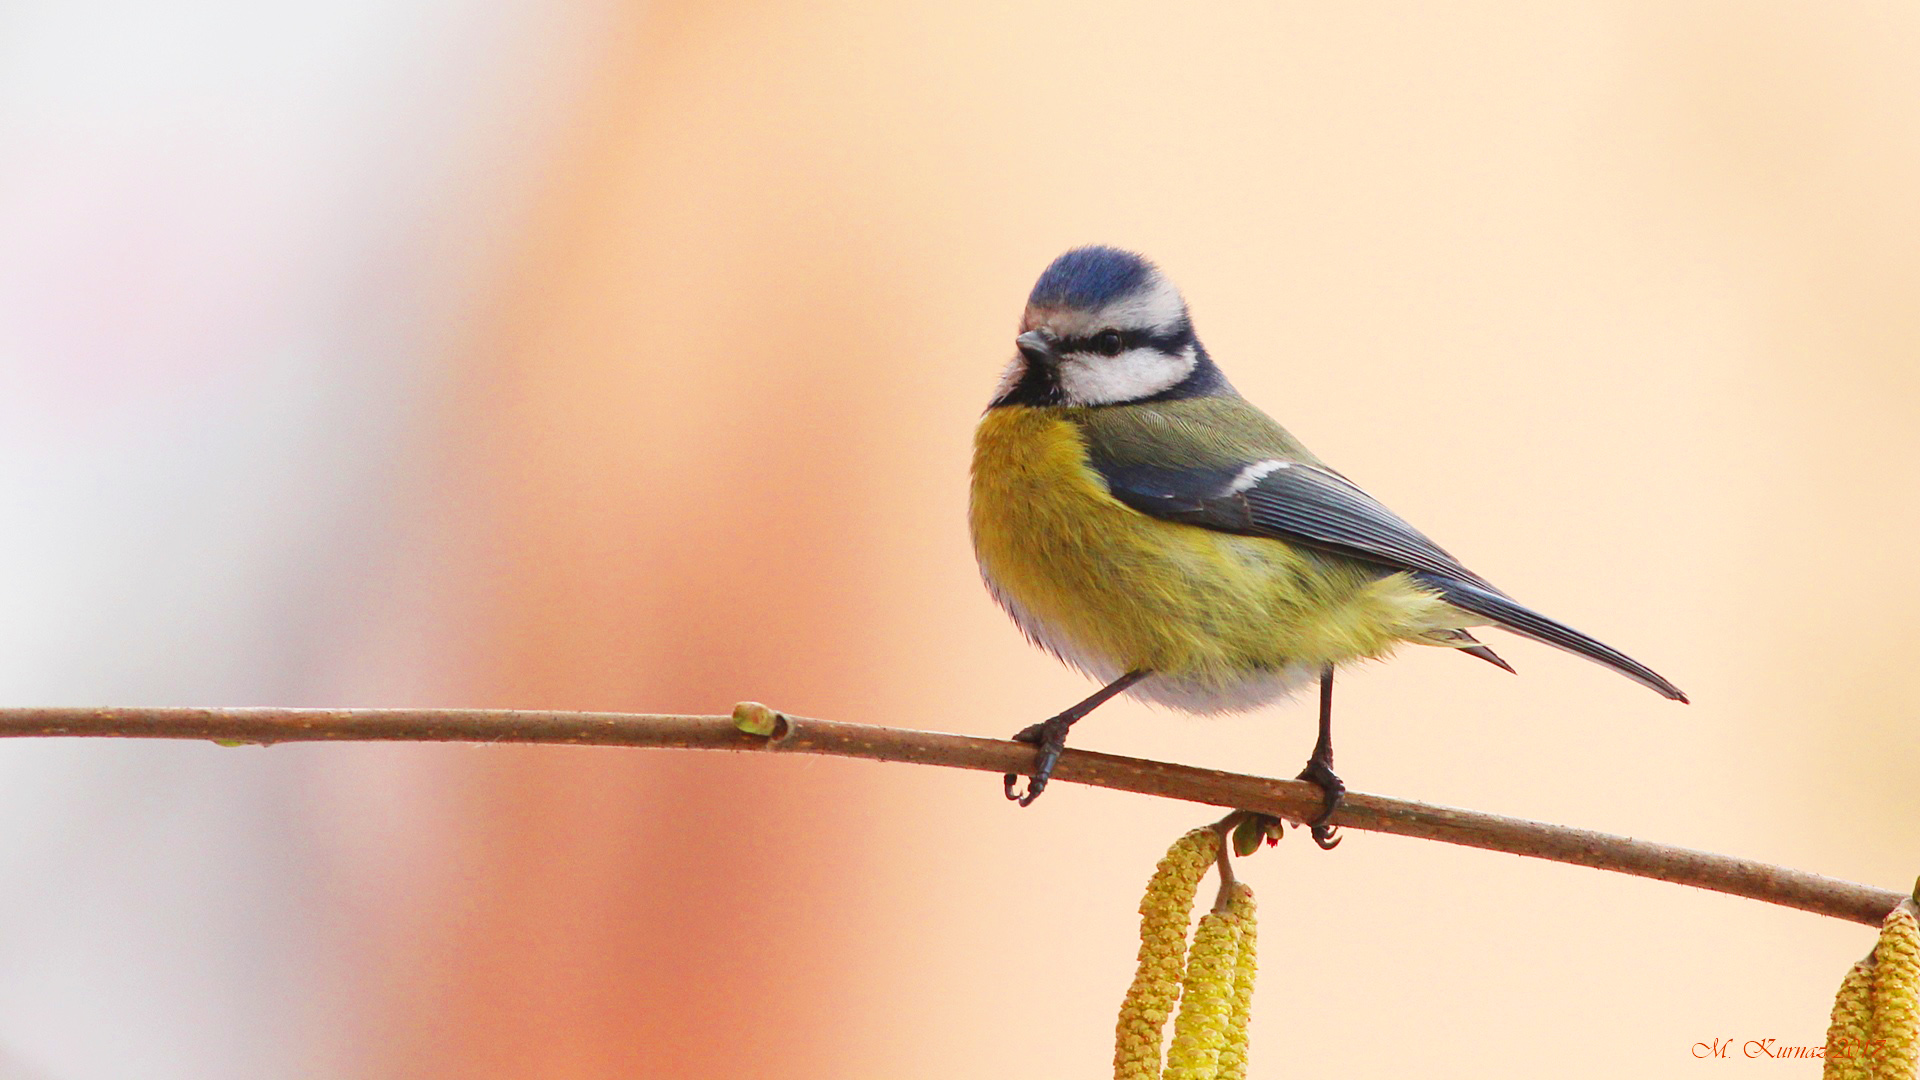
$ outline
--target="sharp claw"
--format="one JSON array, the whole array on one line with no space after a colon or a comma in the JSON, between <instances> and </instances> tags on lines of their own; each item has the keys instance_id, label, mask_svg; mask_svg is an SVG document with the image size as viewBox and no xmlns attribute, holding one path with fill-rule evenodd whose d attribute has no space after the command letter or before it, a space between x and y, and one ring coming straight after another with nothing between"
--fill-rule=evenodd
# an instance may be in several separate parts
<instances>
[{"instance_id":1,"label":"sharp claw","mask_svg":"<svg viewBox=\"0 0 1920 1080\"><path fill-rule=\"evenodd\" d=\"M1004 774L1004 792L1007 799L1015 802L1021 807L1029 806L1046 788L1051 768L1050 763L1043 772L1041 768L1036 768L1035 773L1028 783L1027 791L1023 794L1016 791L1016 785L1019 779L1019 774Z\"/></svg>"},{"instance_id":2,"label":"sharp claw","mask_svg":"<svg viewBox=\"0 0 1920 1080\"><path fill-rule=\"evenodd\" d=\"M1321 788L1324 797L1323 812L1307 824L1315 843L1324 850L1331 850L1340 843L1338 829L1329 823L1340 806L1346 789L1344 784L1334 772L1329 764L1316 758L1309 761L1297 778L1310 782Z\"/></svg>"},{"instance_id":3,"label":"sharp claw","mask_svg":"<svg viewBox=\"0 0 1920 1080\"><path fill-rule=\"evenodd\" d=\"M1335 813L1343 802L1344 789L1336 785L1330 788L1323 788L1324 794L1323 812L1306 824L1317 830L1328 828Z\"/></svg>"}]
</instances>

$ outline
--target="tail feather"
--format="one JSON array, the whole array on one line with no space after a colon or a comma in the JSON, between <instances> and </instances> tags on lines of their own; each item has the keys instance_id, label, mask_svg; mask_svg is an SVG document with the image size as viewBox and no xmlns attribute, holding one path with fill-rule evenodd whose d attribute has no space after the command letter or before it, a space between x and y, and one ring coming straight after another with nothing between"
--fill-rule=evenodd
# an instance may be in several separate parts
<instances>
[{"instance_id":1,"label":"tail feather","mask_svg":"<svg viewBox=\"0 0 1920 1080\"><path fill-rule=\"evenodd\" d=\"M1514 668L1490 648L1484 645L1473 645L1461 649L1460 651L1490 663L1510 673L1517 674Z\"/></svg>"},{"instance_id":2,"label":"tail feather","mask_svg":"<svg viewBox=\"0 0 1920 1080\"><path fill-rule=\"evenodd\" d=\"M1419 636L1420 643L1450 648L1490 663L1510 673L1515 673L1514 669L1490 648L1482 644L1466 630L1457 628L1434 628Z\"/></svg>"},{"instance_id":3,"label":"tail feather","mask_svg":"<svg viewBox=\"0 0 1920 1080\"><path fill-rule=\"evenodd\" d=\"M1568 626L1538 613L1483 585L1427 572L1416 572L1413 576L1440 591L1448 602L1461 609L1489 619L1493 624L1521 636L1554 646L1604 665L1673 700L1685 703L1689 700L1679 688L1649 668L1618 651Z\"/></svg>"}]
</instances>

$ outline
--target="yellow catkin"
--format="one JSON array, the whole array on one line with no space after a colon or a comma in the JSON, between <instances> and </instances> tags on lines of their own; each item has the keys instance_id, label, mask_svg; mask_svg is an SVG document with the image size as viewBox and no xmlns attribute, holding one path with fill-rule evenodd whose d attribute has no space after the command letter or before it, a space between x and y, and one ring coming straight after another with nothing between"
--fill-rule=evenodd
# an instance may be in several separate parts
<instances>
[{"instance_id":1,"label":"yellow catkin","mask_svg":"<svg viewBox=\"0 0 1920 1080\"><path fill-rule=\"evenodd\" d=\"M1866 1044L1872 1024L1872 963L1863 959L1850 968L1836 996L1824 1050L1823 1080L1872 1080L1871 1058L1867 1055Z\"/></svg>"},{"instance_id":2,"label":"yellow catkin","mask_svg":"<svg viewBox=\"0 0 1920 1080\"><path fill-rule=\"evenodd\" d=\"M1875 1058L1873 1080L1913 1080L1920 1075L1920 924L1913 901L1904 901L1885 919L1871 966L1873 1009L1867 1044Z\"/></svg>"},{"instance_id":3,"label":"yellow catkin","mask_svg":"<svg viewBox=\"0 0 1920 1080\"><path fill-rule=\"evenodd\" d=\"M1232 987L1233 996L1232 1009L1226 1033L1226 1044L1220 1052L1217 1080L1245 1080L1248 1054L1248 1028L1256 969L1256 907L1252 891L1245 883L1235 885L1230 898L1230 913L1240 923L1239 946Z\"/></svg>"},{"instance_id":4,"label":"yellow catkin","mask_svg":"<svg viewBox=\"0 0 1920 1080\"><path fill-rule=\"evenodd\" d=\"M1230 912L1204 915L1196 929L1187 964L1184 995L1168 1054L1164 1080L1217 1080L1222 1050L1229 1044L1227 1032L1235 1007L1234 983L1238 960L1242 918Z\"/></svg>"},{"instance_id":5,"label":"yellow catkin","mask_svg":"<svg viewBox=\"0 0 1920 1080\"><path fill-rule=\"evenodd\" d=\"M1136 974L1122 1005L1116 1027L1114 1074L1116 1080L1160 1080L1162 1032L1179 998L1186 965L1186 937L1196 887L1218 854L1219 835L1208 827L1190 831L1173 844L1159 864L1140 903L1141 931Z\"/></svg>"}]
</instances>

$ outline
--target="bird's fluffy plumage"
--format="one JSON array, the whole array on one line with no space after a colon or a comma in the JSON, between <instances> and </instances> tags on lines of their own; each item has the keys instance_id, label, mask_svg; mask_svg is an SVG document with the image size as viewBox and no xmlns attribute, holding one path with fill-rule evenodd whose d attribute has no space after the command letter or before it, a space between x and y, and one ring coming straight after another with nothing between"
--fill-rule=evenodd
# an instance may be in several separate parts
<instances>
[{"instance_id":1,"label":"bird's fluffy plumage","mask_svg":"<svg viewBox=\"0 0 1920 1080\"><path fill-rule=\"evenodd\" d=\"M1030 638L1089 674L1106 680L1139 668L1155 672L1129 692L1193 712L1252 707L1284 693L1329 666L1383 655L1404 642L1451 646L1500 663L1464 631L1489 622L1604 663L1672 698L1682 694L1644 666L1578 632L1518 605L1323 463L1276 423L1236 394L1199 343L1180 293L1145 258L1098 246L1063 254L1040 276L1021 322L1020 349L976 435L970 519L977 556L990 589Z\"/></svg>"},{"instance_id":2,"label":"bird's fluffy plumage","mask_svg":"<svg viewBox=\"0 0 1920 1080\"><path fill-rule=\"evenodd\" d=\"M1296 545L1175 523L1141 513L1115 499L1087 458L1084 411L1011 406L993 410L983 421L976 442L972 518L976 554L992 592L1031 639L1097 679L1145 667L1157 673L1130 690L1135 696L1198 712L1250 708L1274 699L1317 674L1322 665L1384 655L1398 644L1459 621L1459 613L1407 577Z\"/></svg>"}]
</instances>

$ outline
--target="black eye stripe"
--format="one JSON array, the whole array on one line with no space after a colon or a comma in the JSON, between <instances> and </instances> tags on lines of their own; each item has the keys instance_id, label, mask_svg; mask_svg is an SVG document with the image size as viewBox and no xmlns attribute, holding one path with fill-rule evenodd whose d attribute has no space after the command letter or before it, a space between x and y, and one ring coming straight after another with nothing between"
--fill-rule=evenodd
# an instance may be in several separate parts
<instances>
[{"instance_id":1,"label":"black eye stripe","mask_svg":"<svg viewBox=\"0 0 1920 1080\"><path fill-rule=\"evenodd\" d=\"M1123 352L1148 345L1169 353L1178 352L1191 338L1191 331L1159 334L1149 330L1135 329L1114 331L1119 335ZM1061 353L1100 353L1097 342L1101 333L1061 339L1056 347Z\"/></svg>"}]
</instances>

